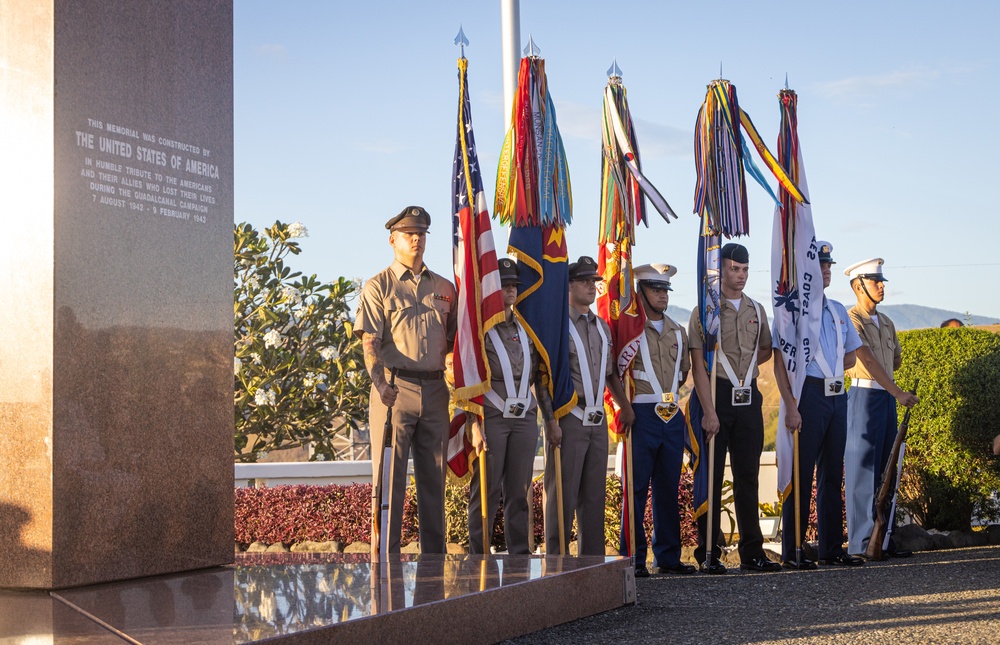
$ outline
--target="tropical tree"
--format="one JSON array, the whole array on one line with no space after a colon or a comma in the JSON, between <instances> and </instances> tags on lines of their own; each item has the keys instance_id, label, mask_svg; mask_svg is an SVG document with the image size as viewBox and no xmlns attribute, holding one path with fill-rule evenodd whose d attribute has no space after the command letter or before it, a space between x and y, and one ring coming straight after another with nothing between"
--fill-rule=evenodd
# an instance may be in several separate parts
<instances>
[{"instance_id":1,"label":"tropical tree","mask_svg":"<svg viewBox=\"0 0 1000 645\"><path fill-rule=\"evenodd\" d=\"M364 367L361 343L354 335L348 302L358 293L358 285L342 276L330 284L291 270L286 264L287 256L302 253L298 239L308 236L307 229L300 223L285 224L279 221L261 233L248 223L237 224L234 234L235 400L235 459L244 462L255 462L270 451L305 446L311 447L310 460L335 459L334 439L336 435L359 427L366 417L370 379Z\"/></svg>"}]
</instances>

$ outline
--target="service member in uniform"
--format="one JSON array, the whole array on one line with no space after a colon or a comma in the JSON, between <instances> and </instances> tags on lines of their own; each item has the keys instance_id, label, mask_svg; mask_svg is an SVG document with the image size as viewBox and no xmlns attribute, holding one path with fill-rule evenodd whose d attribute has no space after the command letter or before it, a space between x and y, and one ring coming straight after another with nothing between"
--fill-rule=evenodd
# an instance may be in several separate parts
<instances>
[{"instance_id":1,"label":"service member in uniform","mask_svg":"<svg viewBox=\"0 0 1000 645\"><path fill-rule=\"evenodd\" d=\"M452 309L456 299L455 288L449 280L429 270L423 263L426 238L431 218L420 206L409 206L386 223L395 259L389 267L367 281L362 289L354 331L362 338L365 362L372 379L369 415L373 468L376 475L382 456L383 432L388 406L393 408L393 456L388 537L389 552L399 552L404 498L407 480L407 463L412 449L418 503L419 542L422 553L446 553L444 499L446 467L446 447L449 431L449 394L444 378L445 358L453 346L457 322ZM389 385L390 369L396 369L395 387Z\"/></svg>"},{"instance_id":2,"label":"service member in uniform","mask_svg":"<svg viewBox=\"0 0 1000 645\"><path fill-rule=\"evenodd\" d=\"M704 338L697 306L692 313L689 325L692 369L696 394L703 412L702 425L706 438L715 437L715 462L713 466L713 532L720 532L721 495L727 448L730 454L736 516L740 535L739 550L741 569L762 572L780 571L780 564L768 560L763 549L763 537L759 526L758 491L759 466L763 445L762 397L757 386L758 366L771 358L772 337L763 307L743 293L748 276L749 252L744 246L729 242L720 250L720 326L716 356L716 401L713 409L710 378L704 362ZM699 544L694 554L704 573L723 574L728 570L718 559L721 554L717 536L706 537L707 517L703 513L699 518ZM705 561L706 542L712 541L712 558L707 567Z\"/></svg>"},{"instance_id":3,"label":"service member in uniform","mask_svg":"<svg viewBox=\"0 0 1000 645\"><path fill-rule=\"evenodd\" d=\"M503 258L498 261L505 306L505 320L497 324L487 333L484 345L491 373L491 390L485 394L485 441L476 426L473 435L475 448L485 447L488 481L487 516L490 526L503 499L505 540L509 554L529 554L529 521L527 494L530 486L539 434L536 412L540 409L547 428L558 425L554 417L548 388L542 384L539 354L513 310L519 283L517 265L512 259ZM482 553L483 542L479 469L480 463L478 458L474 463L470 486L469 515L470 553Z\"/></svg>"},{"instance_id":4,"label":"service member in uniform","mask_svg":"<svg viewBox=\"0 0 1000 645\"><path fill-rule=\"evenodd\" d=\"M841 495L847 427L847 399L844 386L844 371L855 364L856 352L861 342L844 305L824 296L818 351L806 366L806 376L797 407L776 339L774 345L777 352L774 364L775 379L785 406L785 423L790 432L799 432L800 481L796 483L800 491L800 540L804 540L808 520L814 468L817 484L818 552L821 564L836 566L856 566L865 563L862 558L849 555L843 550L843 503ZM808 559L796 560L796 550L794 497L790 495L783 506L782 560L786 568L805 570L816 569L816 563ZM819 257L824 289L830 286L833 261L831 243L820 241Z\"/></svg>"},{"instance_id":5,"label":"service member in uniform","mask_svg":"<svg viewBox=\"0 0 1000 645\"><path fill-rule=\"evenodd\" d=\"M604 388L608 388L621 411L620 418L623 426L630 428L635 420L621 382L615 373L609 325L589 310L596 298L596 282L600 280L595 260L584 255L568 267L569 279L569 359L571 376L578 399L578 406L561 418L548 434L546 445L546 467L543 479L545 490L545 530L547 554L560 554L554 447L560 446L565 529L567 541L575 512L577 520L579 555L605 555L604 518L609 440L603 402Z\"/></svg>"},{"instance_id":6,"label":"service member in uniform","mask_svg":"<svg viewBox=\"0 0 1000 645\"><path fill-rule=\"evenodd\" d=\"M640 338L640 349L634 360L632 368L635 390L632 407L636 420L631 432L635 530L635 575L640 578L650 575L646 568L647 542L642 520L651 486L653 527L652 544L654 563L661 573L692 574L697 567L681 563L680 517L678 501L678 487L682 466L686 426L684 416L678 405L678 390L686 380L690 367L686 329L665 314L669 302L670 280L678 269L666 264L647 264L634 268L639 301L646 315L645 331ZM626 555L628 542L627 527L622 523L620 552Z\"/></svg>"},{"instance_id":7,"label":"service member in uniform","mask_svg":"<svg viewBox=\"0 0 1000 645\"><path fill-rule=\"evenodd\" d=\"M875 497L897 433L896 401L910 408L918 402L918 397L901 389L894 381L893 372L901 366L902 358L894 324L885 314L875 311L884 298L883 258L874 258L851 265L844 272L848 277L858 303L848 312L862 342L857 352L857 362L847 373L851 378L851 387L848 396L848 429L845 456L845 488L849 550L851 554L863 555L874 526L875 512ZM888 556L905 557L911 553L895 550L891 544L885 552Z\"/></svg>"}]
</instances>

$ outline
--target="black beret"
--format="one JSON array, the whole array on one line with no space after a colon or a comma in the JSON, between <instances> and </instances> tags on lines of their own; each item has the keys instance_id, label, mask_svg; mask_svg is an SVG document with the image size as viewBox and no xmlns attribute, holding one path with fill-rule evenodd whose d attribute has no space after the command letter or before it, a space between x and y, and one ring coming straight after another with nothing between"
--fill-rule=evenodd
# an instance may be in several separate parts
<instances>
[{"instance_id":1,"label":"black beret","mask_svg":"<svg viewBox=\"0 0 1000 645\"><path fill-rule=\"evenodd\" d=\"M568 268L569 280L578 280L599 279L600 277L597 271L597 264L591 257L585 256L581 256L575 263L571 263Z\"/></svg>"},{"instance_id":2,"label":"black beret","mask_svg":"<svg viewBox=\"0 0 1000 645\"><path fill-rule=\"evenodd\" d=\"M720 254L722 259L729 259L734 262L742 264L749 264L749 253L747 248L739 244L730 242L723 246Z\"/></svg>"},{"instance_id":3,"label":"black beret","mask_svg":"<svg viewBox=\"0 0 1000 645\"><path fill-rule=\"evenodd\" d=\"M404 229L417 229L426 232L429 228L431 221L430 216L425 209L419 206L406 206L400 213L389 220L385 225L386 229L392 231Z\"/></svg>"}]
</instances>

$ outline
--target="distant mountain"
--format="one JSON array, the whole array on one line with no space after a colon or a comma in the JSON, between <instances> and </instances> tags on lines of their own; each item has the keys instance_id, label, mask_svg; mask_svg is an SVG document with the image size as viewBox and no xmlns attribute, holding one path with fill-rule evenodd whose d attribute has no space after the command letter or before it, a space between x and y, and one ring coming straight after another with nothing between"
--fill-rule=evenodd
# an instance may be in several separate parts
<instances>
[{"instance_id":1,"label":"distant mountain","mask_svg":"<svg viewBox=\"0 0 1000 645\"><path fill-rule=\"evenodd\" d=\"M903 305L880 305L878 309L890 317L898 330L905 330L922 328L937 327L946 320L953 318L957 319L964 324L981 325L1000 324L1000 319L957 312L916 305L905 304Z\"/></svg>"},{"instance_id":2,"label":"distant mountain","mask_svg":"<svg viewBox=\"0 0 1000 645\"><path fill-rule=\"evenodd\" d=\"M667 312L666 312L669 317L679 324L687 328L690 318L692 310L672 305L668 305Z\"/></svg>"},{"instance_id":3,"label":"distant mountain","mask_svg":"<svg viewBox=\"0 0 1000 645\"><path fill-rule=\"evenodd\" d=\"M982 325L1000 324L1000 319L963 313L917 305L905 304L901 305L880 305L878 309L890 317L898 330L938 327L946 320L953 318L960 320L963 324ZM679 323L686 326L690 318L691 310L669 305L667 313L670 317ZM767 310L767 316L771 320L771 311ZM849 308L848 303L843 303Z\"/></svg>"}]
</instances>

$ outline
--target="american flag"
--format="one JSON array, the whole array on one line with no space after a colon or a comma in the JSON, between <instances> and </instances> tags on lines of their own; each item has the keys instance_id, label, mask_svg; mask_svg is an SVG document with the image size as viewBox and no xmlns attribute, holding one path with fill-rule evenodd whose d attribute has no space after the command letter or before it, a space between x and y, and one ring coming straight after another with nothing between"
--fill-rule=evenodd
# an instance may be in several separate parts
<instances>
[{"instance_id":1,"label":"american flag","mask_svg":"<svg viewBox=\"0 0 1000 645\"><path fill-rule=\"evenodd\" d=\"M483 394L490 386L490 375L484 347L484 336L504 315L503 295L491 227L474 140L470 104L467 88L467 60L463 57L459 62L460 97L453 180L453 253L455 281L457 292L457 331L454 348L455 399L457 407L482 416Z\"/></svg>"}]
</instances>

